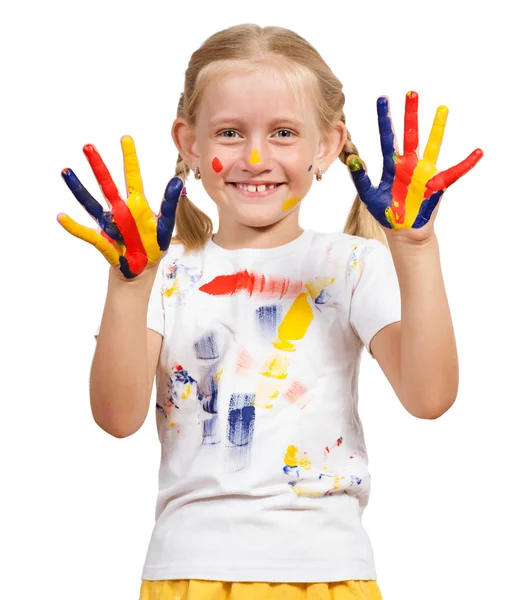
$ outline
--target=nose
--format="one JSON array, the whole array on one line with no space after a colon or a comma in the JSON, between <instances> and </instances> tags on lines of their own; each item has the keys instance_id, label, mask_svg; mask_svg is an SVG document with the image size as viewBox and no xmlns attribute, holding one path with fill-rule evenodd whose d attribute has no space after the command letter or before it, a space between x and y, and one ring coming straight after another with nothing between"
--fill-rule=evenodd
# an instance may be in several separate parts
<instances>
[{"instance_id":1,"label":"nose","mask_svg":"<svg viewBox=\"0 0 516 600\"><path fill-rule=\"evenodd\" d=\"M255 140L246 146L244 156L245 170L254 174L260 173L264 171L271 171L270 158L266 143L260 142Z\"/></svg>"}]
</instances>

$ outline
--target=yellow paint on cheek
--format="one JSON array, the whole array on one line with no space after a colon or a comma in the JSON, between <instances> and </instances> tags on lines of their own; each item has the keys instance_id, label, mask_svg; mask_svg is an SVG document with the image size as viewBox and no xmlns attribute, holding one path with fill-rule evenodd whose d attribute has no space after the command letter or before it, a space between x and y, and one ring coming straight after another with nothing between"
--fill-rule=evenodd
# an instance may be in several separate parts
<instances>
[{"instance_id":1,"label":"yellow paint on cheek","mask_svg":"<svg viewBox=\"0 0 516 600\"><path fill-rule=\"evenodd\" d=\"M301 200L301 197L295 197L290 199L289 199L284 202L282 208L283 211L287 211L298 204Z\"/></svg>"},{"instance_id":2,"label":"yellow paint on cheek","mask_svg":"<svg viewBox=\"0 0 516 600\"><path fill-rule=\"evenodd\" d=\"M273 345L278 349L291 352L295 351L295 347L290 340L301 340L305 335L309 326L313 319L313 311L307 299L308 295L306 292L302 292L295 300L278 328L278 337Z\"/></svg>"},{"instance_id":3,"label":"yellow paint on cheek","mask_svg":"<svg viewBox=\"0 0 516 600\"><path fill-rule=\"evenodd\" d=\"M260 161L259 153L258 149L253 149L249 161L250 164L258 164L262 161Z\"/></svg>"}]
</instances>

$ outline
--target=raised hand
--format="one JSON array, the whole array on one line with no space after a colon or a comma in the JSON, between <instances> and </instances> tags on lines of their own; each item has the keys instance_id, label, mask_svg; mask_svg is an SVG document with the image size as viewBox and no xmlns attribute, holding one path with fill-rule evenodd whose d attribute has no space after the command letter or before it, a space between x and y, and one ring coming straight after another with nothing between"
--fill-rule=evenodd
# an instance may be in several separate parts
<instances>
[{"instance_id":1,"label":"raised hand","mask_svg":"<svg viewBox=\"0 0 516 600\"><path fill-rule=\"evenodd\" d=\"M365 165L357 155L350 155L347 160L347 165L360 198L377 221L385 228L397 230L422 228L431 221L432 214L445 190L467 172L473 168L483 155L482 150L476 149L463 161L457 165L442 172L438 172L436 164L442 141L448 113L447 107L441 105L437 110L426 148L422 159L418 159L418 96L416 92L409 92L406 97L404 128L404 155L399 154L390 116L388 98L380 97L377 102L377 109L383 159L383 171L379 187L373 187L366 171Z\"/></svg>"},{"instance_id":2,"label":"raised hand","mask_svg":"<svg viewBox=\"0 0 516 600\"><path fill-rule=\"evenodd\" d=\"M127 204L121 197L105 164L94 146L88 143L83 149L110 209L105 211L102 206L85 188L71 169L63 169L62 177L75 197L101 228L96 230L79 224L64 213L58 213L57 221L71 234L95 246L113 266L118 267L124 276L129 279L137 276L149 265L159 262L168 249L174 228L176 208L183 186L182 180L175 176L167 186L161 206L159 216L154 215L144 195L138 160L134 143L130 136L125 136L121 139L127 195Z\"/></svg>"}]
</instances>

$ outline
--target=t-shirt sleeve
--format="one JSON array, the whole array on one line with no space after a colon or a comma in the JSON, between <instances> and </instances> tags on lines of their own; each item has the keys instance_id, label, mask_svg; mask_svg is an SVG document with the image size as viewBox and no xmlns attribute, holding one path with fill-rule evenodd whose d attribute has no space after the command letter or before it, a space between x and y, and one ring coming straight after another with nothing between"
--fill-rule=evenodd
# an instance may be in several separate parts
<instances>
[{"instance_id":1,"label":"t-shirt sleeve","mask_svg":"<svg viewBox=\"0 0 516 600\"><path fill-rule=\"evenodd\" d=\"M156 331L163 336L164 334L164 308L162 292L164 277L164 265L165 259L162 259L160 264L158 267L149 300L147 315L147 327ZM94 335L96 341L100 330L100 324L99 324Z\"/></svg>"},{"instance_id":2,"label":"t-shirt sleeve","mask_svg":"<svg viewBox=\"0 0 516 600\"><path fill-rule=\"evenodd\" d=\"M371 356L370 343L375 334L388 325L401 320L401 301L399 283L390 251L381 241L373 239L368 239L361 248L357 248L351 259L355 273L350 312L350 324L355 333L360 339Z\"/></svg>"}]
</instances>

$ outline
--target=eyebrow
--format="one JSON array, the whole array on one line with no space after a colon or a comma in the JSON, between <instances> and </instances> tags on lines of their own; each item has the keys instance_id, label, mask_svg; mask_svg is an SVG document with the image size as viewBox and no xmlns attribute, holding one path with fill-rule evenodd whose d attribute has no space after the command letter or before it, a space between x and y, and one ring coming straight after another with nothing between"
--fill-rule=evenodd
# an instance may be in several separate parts
<instances>
[{"instance_id":1,"label":"eyebrow","mask_svg":"<svg viewBox=\"0 0 516 600\"><path fill-rule=\"evenodd\" d=\"M223 116L212 119L209 123L209 126L214 127L229 123L234 124L240 125L245 124L243 120L237 117L227 116ZM303 126L303 122L299 120L292 117L277 117L273 119L268 123L272 126L283 125L291 125L299 128Z\"/></svg>"}]
</instances>

